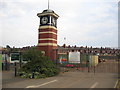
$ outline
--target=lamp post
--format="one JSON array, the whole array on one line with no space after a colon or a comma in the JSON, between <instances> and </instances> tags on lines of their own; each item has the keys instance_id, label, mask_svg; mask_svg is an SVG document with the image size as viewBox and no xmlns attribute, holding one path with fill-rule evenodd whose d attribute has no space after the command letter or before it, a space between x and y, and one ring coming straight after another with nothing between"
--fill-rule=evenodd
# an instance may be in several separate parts
<instances>
[{"instance_id":1,"label":"lamp post","mask_svg":"<svg viewBox=\"0 0 120 90\"><path fill-rule=\"evenodd\" d=\"M89 50L88 48L87 58L88 56L87 64L88 62L88 72L90 72L90 71L89 68L90 70L89 65L90 67L89 62L89 53L90 55Z\"/></svg>"},{"instance_id":2,"label":"lamp post","mask_svg":"<svg viewBox=\"0 0 120 90\"><path fill-rule=\"evenodd\" d=\"M5 53L5 70L7 70L7 65L8 67L7 62L7 53Z\"/></svg>"},{"instance_id":3,"label":"lamp post","mask_svg":"<svg viewBox=\"0 0 120 90\"><path fill-rule=\"evenodd\" d=\"M6 50L5 52L4 50L5 60L5 70L8 70L8 50Z\"/></svg>"},{"instance_id":4,"label":"lamp post","mask_svg":"<svg viewBox=\"0 0 120 90\"><path fill-rule=\"evenodd\" d=\"M20 69L21 67L22 62L21 59L21 50L19 53L19 57Z\"/></svg>"},{"instance_id":5,"label":"lamp post","mask_svg":"<svg viewBox=\"0 0 120 90\"><path fill-rule=\"evenodd\" d=\"M58 49L56 49L56 65L58 65Z\"/></svg>"}]
</instances>

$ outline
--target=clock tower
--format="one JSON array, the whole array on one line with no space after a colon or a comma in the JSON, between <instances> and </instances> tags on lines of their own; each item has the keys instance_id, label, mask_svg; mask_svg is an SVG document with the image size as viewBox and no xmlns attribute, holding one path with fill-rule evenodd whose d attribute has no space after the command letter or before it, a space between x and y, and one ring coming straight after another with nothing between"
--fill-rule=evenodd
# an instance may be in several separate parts
<instances>
[{"instance_id":1,"label":"clock tower","mask_svg":"<svg viewBox=\"0 0 120 90\"><path fill-rule=\"evenodd\" d=\"M56 55L57 51L56 53L57 45L57 20L59 16L52 10L51 9L47 9L45 10L41 13L38 13L37 15L40 19L40 23L38 31L38 46L39 50L40 50L46 55L44 56L48 56L51 60L56 60Z\"/></svg>"}]
</instances>

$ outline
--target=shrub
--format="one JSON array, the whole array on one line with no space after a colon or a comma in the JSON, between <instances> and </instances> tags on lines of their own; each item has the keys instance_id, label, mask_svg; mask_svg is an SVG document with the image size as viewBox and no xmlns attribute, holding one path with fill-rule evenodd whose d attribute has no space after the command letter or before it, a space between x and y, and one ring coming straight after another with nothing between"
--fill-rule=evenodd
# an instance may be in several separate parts
<instances>
[{"instance_id":1,"label":"shrub","mask_svg":"<svg viewBox=\"0 0 120 90\"><path fill-rule=\"evenodd\" d=\"M59 74L59 68L57 68L53 62L49 60L49 58L45 56L40 52L42 51L40 51L35 48L31 48L31 49L23 53L22 55L25 60L29 60L28 61L23 67L19 69L18 74L20 76L23 78L32 78L33 76L33 72L34 74L34 78L38 79L36 78L42 78L49 77Z\"/></svg>"}]
</instances>

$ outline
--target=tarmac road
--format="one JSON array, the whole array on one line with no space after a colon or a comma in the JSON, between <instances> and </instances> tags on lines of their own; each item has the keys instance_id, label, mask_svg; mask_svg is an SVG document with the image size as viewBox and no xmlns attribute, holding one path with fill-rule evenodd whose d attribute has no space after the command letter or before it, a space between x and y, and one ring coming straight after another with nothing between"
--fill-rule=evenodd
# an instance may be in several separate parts
<instances>
[{"instance_id":1,"label":"tarmac road","mask_svg":"<svg viewBox=\"0 0 120 90\"><path fill-rule=\"evenodd\" d=\"M116 86L116 82L118 79L118 73L114 72L111 71L110 66L108 67L108 63L112 63L110 62L106 62L106 64L102 64L102 62L100 65L96 70L100 71L95 73L92 72L88 73L89 72L85 72L77 71L77 70L73 72L73 71L66 72L64 73L60 73L60 75L53 77L51 77L43 79L22 79L17 77L15 78L14 76L11 78L12 73L14 72L11 73L11 71L3 72L3 82L2 87L5 88L114 88L115 84ZM107 69L108 68L109 68L110 72L100 72L101 68L104 68L102 67L103 65L106 71ZM114 67L114 61L113 64L109 64L110 65L112 65L112 70ZM10 76L10 72L11 74ZM116 66L115 67L116 69Z\"/></svg>"}]
</instances>

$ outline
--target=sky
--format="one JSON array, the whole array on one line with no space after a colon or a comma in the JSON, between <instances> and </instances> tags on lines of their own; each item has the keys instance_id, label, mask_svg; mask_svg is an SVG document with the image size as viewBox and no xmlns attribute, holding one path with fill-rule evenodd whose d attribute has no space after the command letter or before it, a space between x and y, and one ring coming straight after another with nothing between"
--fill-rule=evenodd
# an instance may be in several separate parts
<instances>
[{"instance_id":1,"label":"sky","mask_svg":"<svg viewBox=\"0 0 120 90\"><path fill-rule=\"evenodd\" d=\"M57 21L58 37L58 45L62 45L65 43L66 45L75 46L75 45L79 47L82 46L86 46L91 47L89 46L98 47L118 47L118 1L120 0L50 0L50 9L54 10L55 12L56 13L60 16ZM41 13L44 10L48 8L48 0L1 0L0 3L0 36L1 40L0 42L0 46L4 46L8 45L12 47L14 46L17 47L21 47L37 45L38 43L38 30L40 21L38 17L37 18L37 13Z\"/></svg>"}]
</instances>

